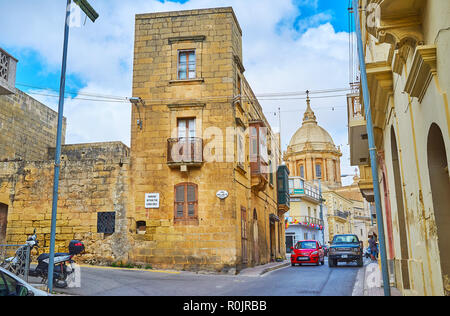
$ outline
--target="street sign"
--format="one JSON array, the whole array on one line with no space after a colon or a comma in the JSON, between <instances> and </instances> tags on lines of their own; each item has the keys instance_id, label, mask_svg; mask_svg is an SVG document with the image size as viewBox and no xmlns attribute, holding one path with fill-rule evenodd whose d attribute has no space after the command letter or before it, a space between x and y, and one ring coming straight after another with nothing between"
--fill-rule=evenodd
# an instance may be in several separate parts
<instances>
[{"instance_id":1,"label":"street sign","mask_svg":"<svg viewBox=\"0 0 450 316\"><path fill-rule=\"evenodd\" d=\"M146 193L145 196L145 208L148 209L158 209L160 206L160 194L158 193Z\"/></svg>"},{"instance_id":2,"label":"street sign","mask_svg":"<svg viewBox=\"0 0 450 316\"><path fill-rule=\"evenodd\" d=\"M74 0L74 1L81 9L91 20L93 23L99 16L99 15L93 8L89 3L87 0Z\"/></svg>"},{"instance_id":3,"label":"street sign","mask_svg":"<svg viewBox=\"0 0 450 316\"><path fill-rule=\"evenodd\" d=\"M217 192L216 195L219 199L223 200L227 198L229 194L228 193L228 192L224 190L221 190Z\"/></svg>"}]
</instances>

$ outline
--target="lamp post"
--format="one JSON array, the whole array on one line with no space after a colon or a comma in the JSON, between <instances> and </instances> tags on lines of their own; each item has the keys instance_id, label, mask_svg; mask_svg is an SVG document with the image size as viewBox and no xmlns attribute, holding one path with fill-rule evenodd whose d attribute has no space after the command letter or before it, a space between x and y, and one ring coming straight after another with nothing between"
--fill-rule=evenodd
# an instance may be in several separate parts
<instances>
[{"instance_id":1,"label":"lamp post","mask_svg":"<svg viewBox=\"0 0 450 316\"><path fill-rule=\"evenodd\" d=\"M383 279L384 296L391 296L390 283L387 263L385 237L383 222L383 215L381 207L381 200L379 183L378 178L378 167L376 147L375 143L370 98L364 52L364 46L362 38L362 34L360 16L359 0L353 0L353 8L356 13L355 18L355 28L357 39L358 53L361 76L361 84L363 92L363 96L365 111L365 116L367 124L367 128L368 140L373 182L376 211L378 225L379 240L381 263L381 267Z\"/></svg>"},{"instance_id":2,"label":"lamp post","mask_svg":"<svg viewBox=\"0 0 450 316\"><path fill-rule=\"evenodd\" d=\"M51 294L53 290L54 257L55 253L55 243L56 221L57 214L58 192L60 168L61 145L63 116L65 89L65 83L67 59L69 32L69 24L71 0L67 0L64 37L63 50L62 66L59 97L57 130L57 138L55 152L54 177L52 206L51 227L50 249L49 254L48 281L48 290ZM87 0L73 0L86 14L94 23L99 16L89 4Z\"/></svg>"}]
</instances>

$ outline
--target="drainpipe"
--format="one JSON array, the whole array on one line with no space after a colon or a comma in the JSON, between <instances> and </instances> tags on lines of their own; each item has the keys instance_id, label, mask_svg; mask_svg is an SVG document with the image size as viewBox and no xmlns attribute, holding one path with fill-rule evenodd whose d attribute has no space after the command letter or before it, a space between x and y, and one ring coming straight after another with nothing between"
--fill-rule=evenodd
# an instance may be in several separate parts
<instances>
[{"instance_id":1,"label":"drainpipe","mask_svg":"<svg viewBox=\"0 0 450 316\"><path fill-rule=\"evenodd\" d=\"M355 29L357 37L358 51L360 67L362 88L363 90L363 96L365 108L365 115L366 117L369 149L373 180L374 194L378 227L381 264L383 280L384 296L390 296L391 294L387 262L383 218L381 203L380 190L378 176L378 170L373 128L370 100L367 77L363 43L362 38L359 4L359 0L353 0L353 5L355 13Z\"/></svg>"}]
</instances>

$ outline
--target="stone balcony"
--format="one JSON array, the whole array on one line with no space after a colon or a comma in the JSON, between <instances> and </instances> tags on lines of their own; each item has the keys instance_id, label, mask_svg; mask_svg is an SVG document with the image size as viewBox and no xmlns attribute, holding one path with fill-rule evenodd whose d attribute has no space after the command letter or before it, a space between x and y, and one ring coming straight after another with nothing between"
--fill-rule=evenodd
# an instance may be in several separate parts
<instances>
[{"instance_id":1,"label":"stone balcony","mask_svg":"<svg viewBox=\"0 0 450 316\"><path fill-rule=\"evenodd\" d=\"M364 115L364 108L360 102L359 83L355 83L353 86L352 93L347 95L348 113L348 130L350 150L350 161L352 166L364 165L368 163L370 159L369 157L368 144L367 124Z\"/></svg>"},{"instance_id":2,"label":"stone balcony","mask_svg":"<svg viewBox=\"0 0 450 316\"><path fill-rule=\"evenodd\" d=\"M372 171L370 166L368 165L361 165L363 166L359 166L360 172L360 178L358 182L358 185L362 195L369 202L374 202L374 193L373 184Z\"/></svg>"},{"instance_id":3,"label":"stone balcony","mask_svg":"<svg viewBox=\"0 0 450 316\"><path fill-rule=\"evenodd\" d=\"M4 50L0 48L0 95L4 95L13 94L15 90L16 68L18 60L13 57Z\"/></svg>"},{"instance_id":4,"label":"stone balcony","mask_svg":"<svg viewBox=\"0 0 450 316\"><path fill-rule=\"evenodd\" d=\"M168 139L167 154L167 163L170 168L180 168L181 171L187 171L187 167L201 167L203 163L203 140L200 138L172 138Z\"/></svg>"}]
</instances>

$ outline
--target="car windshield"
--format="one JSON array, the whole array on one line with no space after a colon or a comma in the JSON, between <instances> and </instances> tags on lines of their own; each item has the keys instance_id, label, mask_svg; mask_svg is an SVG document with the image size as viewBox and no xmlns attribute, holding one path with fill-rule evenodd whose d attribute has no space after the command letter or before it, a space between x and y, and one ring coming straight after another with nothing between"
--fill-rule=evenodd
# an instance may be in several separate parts
<instances>
[{"instance_id":1,"label":"car windshield","mask_svg":"<svg viewBox=\"0 0 450 316\"><path fill-rule=\"evenodd\" d=\"M333 243L359 243L359 241L357 237L353 235L344 235L340 236L335 236L333 240Z\"/></svg>"},{"instance_id":2,"label":"car windshield","mask_svg":"<svg viewBox=\"0 0 450 316\"><path fill-rule=\"evenodd\" d=\"M298 242L296 245L296 249L316 249L316 242L312 241L304 241L302 242Z\"/></svg>"}]
</instances>

